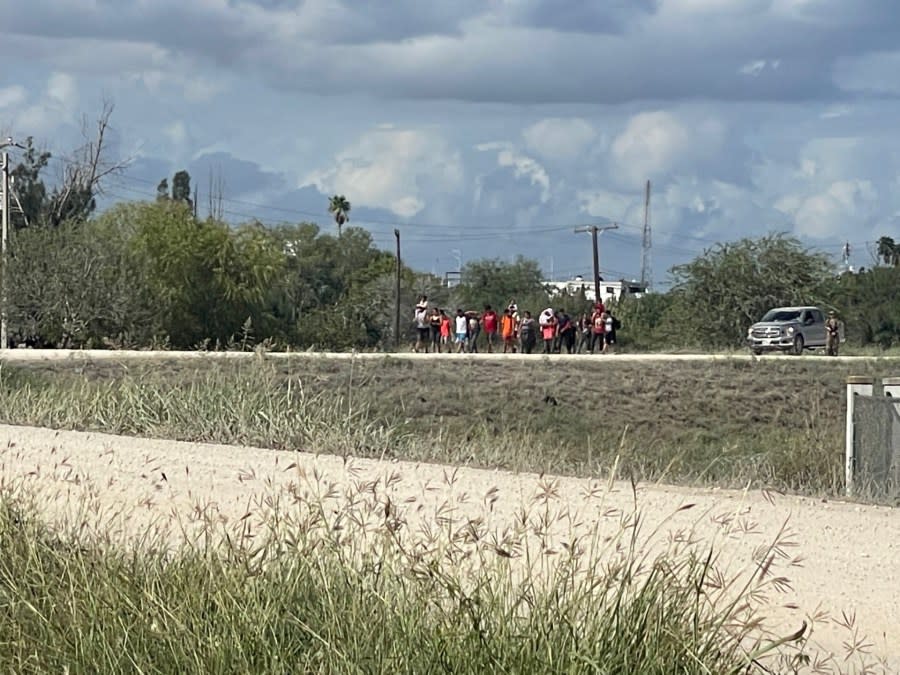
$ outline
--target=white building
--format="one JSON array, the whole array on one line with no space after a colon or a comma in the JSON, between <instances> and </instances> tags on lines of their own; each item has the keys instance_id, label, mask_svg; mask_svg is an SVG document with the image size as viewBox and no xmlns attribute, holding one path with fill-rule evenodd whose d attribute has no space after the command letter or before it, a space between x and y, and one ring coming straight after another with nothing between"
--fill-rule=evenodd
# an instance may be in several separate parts
<instances>
[{"instance_id":1,"label":"white building","mask_svg":"<svg viewBox=\"0 0 900 675\"><path fill-rule=\"evenodd\" d=\"M566 281L543 281L542 283L551 296L563 294L574 296L583 290L587 301L595 302L595 293L594 284L580 276ZM624 295L640 297L647 291L639 282L622 280L612 281L600 280L600 290L601 300L605 305L611 300L618 300Z\"/></svg>"}]
</instances>

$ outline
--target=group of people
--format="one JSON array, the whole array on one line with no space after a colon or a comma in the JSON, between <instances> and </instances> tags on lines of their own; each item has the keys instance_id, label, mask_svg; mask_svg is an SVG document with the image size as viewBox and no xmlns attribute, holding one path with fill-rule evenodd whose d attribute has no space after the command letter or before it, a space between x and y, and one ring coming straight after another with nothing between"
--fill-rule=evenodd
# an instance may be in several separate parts
<instances>
[{"instance_id":1,"label":"group of people","mask_svg":"<svg viewBox=\"0 0 900 675\"><path fill-rule=\"evenodd\" d=\"M414 352L478 353L480 340L485 345L487 353L502 349L502 353L535 353L540 341L542 354L565 353L609 353L614 349L620 322L602 302L597 302L590 313L584 312L576 320L563 309L546 308L535 318L529 310L520 313L515 301L510 301L501 315L488 304L482 312L458 308L452 317L446 311L435 306L429 308L427 296L422 295L416 305L413 319L417 335Z\"/></svg>"}]
</instances>

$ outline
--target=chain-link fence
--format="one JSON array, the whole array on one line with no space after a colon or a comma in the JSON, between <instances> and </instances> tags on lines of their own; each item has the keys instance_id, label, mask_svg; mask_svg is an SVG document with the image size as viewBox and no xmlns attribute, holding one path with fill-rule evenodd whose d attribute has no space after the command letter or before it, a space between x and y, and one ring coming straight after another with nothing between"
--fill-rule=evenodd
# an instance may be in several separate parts
<instances>
[{"instance_id":1,"label":"chain-link fence","mask_svg":"<svg viewBox=\"0 0 900 675\"><path fill-rule=\"evenodd\" d=\"M900 501L900 399L881 396L869 396L856 394L854 398L853 414L854 432L853 436L854 476L854 490L857 494Z\"/></svg>"}]
</instances>

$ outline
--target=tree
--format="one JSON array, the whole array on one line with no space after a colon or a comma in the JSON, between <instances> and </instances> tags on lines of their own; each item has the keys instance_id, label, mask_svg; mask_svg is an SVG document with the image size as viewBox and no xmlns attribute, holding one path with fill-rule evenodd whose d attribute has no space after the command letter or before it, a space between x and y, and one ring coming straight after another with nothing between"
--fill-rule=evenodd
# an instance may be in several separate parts
<instances>
[{"instance_id":1,"label":"tree","mask_svg":"<svg viewBox=\"0 0 900 675\"><path fill-rule=\"evenodd\" d=\"M42 221L44 209L47 198L47 189L41 177L41 173L46 167L52 156L50 152L37 150L34 146L34 138L29 136L25 141L25 149L18 164L11 170L13 203L20 209L13 209L11 215L11 224L16 229L34 224L38 224Z\"/></svg>"},{"instance_id":2,"label":"tree","mask_svg":"<svg viewBox=\"0 0 900 675\"><path fill-rule=\"evenodd\" d=\"M149 292L148 282L140 265L135 264L128 250L132 221L117 217L119 206L100 217L83 222L70 221L55 227L31 227L21 230L11 241L10 275L17 281L10 289L10 333L15 340L42 346L55 346L72 348L114 346L126 347L148 345L160 332L156 299Z\"/></svg>"},{"instance_id":3,"label":"tree","mask_svg":"<svg viewBox=\"0 0 900 675\"><path fill-rule=\"evenodd\" d=\"M186 170L182 170L175 173L172 183L172 192L171 197L173 201L186 204L193 209L191 196L190 175Z\"/></svg>"},{"instance_id":4,"label":"tree","mask_svg":"<svg viewBox=\"0 0 900 675\"><path fill-rule=\"evenodd\" d=\"M82 122L83 145L75 150L66 160L62 181L51 193L45 208L45 222L56 227L69 220L84 221L96 208L96 196L102 193L102 181L107 177L118 173L127 166L127 161L114 161L107 158L107 137L110 130L110 119L115 108L109 103L104 103L103 108L95 123L96 130L92 134L86 117Z\"/></svg>"},{"instance_id":5,"label":"tree","mask_svg":"<svg viewBox=\"0 0 900 675\"><path fill-rule=\"evenodd\" d=\"M894 239L888 236L881 236L877 242L877 257L887 265L896 267L900 265L900 244L896 243Z\"/></svg>"},{"instance_id":6,"label":"tree","mask_svg":"<svg viewBox=\"0 0 900 675\"><path fill-rule=\"evenodd\" d=\"M681 326L680 331L687 330L698 344L713 346L735 346L742 343L748 327L770 309L777 306L815 304L825 299L827 285L834 275L833 266L827 256L804 249L798 240L776 233L759 239L744 239L737 242L717 244L689 263L673 267L673 303L669 310L673 325Z\"/></svg>"},{"instance_id":7,"label":"tree","mask_svg":"<svg viewBox=\"0 0 900 675\"><path fill-rule=\"evenodd\" d=\"M96 209L96 196L101 193L104 179L121 171L127 163L108 159L108 135L113 106L107 103L103 107L93 131L85 118L82 124L83 144L66 157L62 158L63 165L60 179L52 189L48 189L42 174L52 156L49 152L40 152L35 149L32 137L26 140L26 149L20 162L11 172L15 186L13 203L21 206L21 217L13 220L15 227L41 225L58 226L70 220L82 222Z\"/></svg>"},{"instance_id":8,"label":"tree","mask_svg":"<svg viewBox=\"0 0 900 675\"><path fill-rule=\"evenodd\" d=\"M457 297L466 309L479 309L485 304L490 304L496 308L503 308L511 300L515 300L521 309L528 309L534 313L541 311L550 301L549 296L542 284L542 273L537 262L518 255L512 263L496 259L483 259L470 262L463 266L460 285L454 289Z\"/></svg>"},{"instance_id":9,"label":"tree","mask_svg":"<svg viewBox=\"0 0 900 675\"><path fill-rule=\"evenodd\" d=\"M328 212L332 214L338 229L338 237L341 237L342 231L342 226L349 221L349 213L351 209L351 205L344 195L334 195L329 200Z\"/></svg>"},{"instance_id":10,"label":"tree","mask_svg":"<svg viewBox=\"0 0 900 675\"><path fill-rule=\"evenodd\" d=\"M169 187L167 178L163 178L160 182L157 187L157 201L166 201L170 199L169 191Z\"/></svg>"}]
</instances>

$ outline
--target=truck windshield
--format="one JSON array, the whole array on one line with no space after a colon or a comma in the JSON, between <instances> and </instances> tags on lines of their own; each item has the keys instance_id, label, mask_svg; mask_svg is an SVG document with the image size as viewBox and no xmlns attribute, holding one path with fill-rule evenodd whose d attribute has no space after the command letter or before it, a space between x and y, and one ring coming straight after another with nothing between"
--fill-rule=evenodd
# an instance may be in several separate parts
<instances>
[{"instance_id":1,"label":"truck windshield","mask_svg":"<svg viewBox=\"0 0 900 675\"><path fill-rule=\"evenodd\" d=\"M761 321L766 322L777 322L798 320L801 314L801 310L771 310L762 317Z\"/></svg>"}]
</instances>

